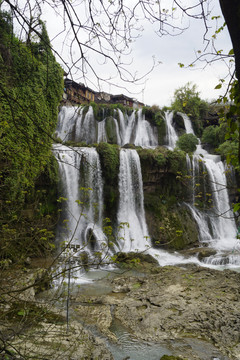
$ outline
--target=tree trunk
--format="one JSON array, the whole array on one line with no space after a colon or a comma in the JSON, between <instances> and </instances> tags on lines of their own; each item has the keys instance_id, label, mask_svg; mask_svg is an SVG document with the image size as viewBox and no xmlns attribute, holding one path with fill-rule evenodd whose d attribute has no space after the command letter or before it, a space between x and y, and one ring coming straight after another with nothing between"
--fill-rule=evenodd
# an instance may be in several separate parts
<instances>
[{"instance_id":1,"label":"tree trunk","mask_svg":"<svg viewBox=\"0 0 240 360\"><path fill-rule=\"evenodd\" d=\"M232 43L235 56L236 68L236 76L239 81L240 81L240 1L238 0L219 0L222 12L226 23L228 28Z\"/></svg>"}]
</instances>

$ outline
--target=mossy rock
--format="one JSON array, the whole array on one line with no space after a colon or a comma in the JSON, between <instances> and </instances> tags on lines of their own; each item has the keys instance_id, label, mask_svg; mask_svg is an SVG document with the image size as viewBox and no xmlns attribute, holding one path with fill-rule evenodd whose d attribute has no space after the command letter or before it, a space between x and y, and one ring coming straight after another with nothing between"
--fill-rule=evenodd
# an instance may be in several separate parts
<instances>
[{"instance_id":1,"label":"mossy rock","mask_svg":"<svg viewBox=\"0 0 240 360\"><path fill-rule=\"evenodd\" d=\"M166 198L166 203L163 199L159 198L153 194L146 194L145 201L145 207L146 219L153 245L160 248L176 250L182 250L194 246L198 244L198 227L188 208L180 206L172 200L172 204L170 199Z\"/></svg>"},{"instance_id":2,"label":"mossy rock","mask_svg":"<svg viewBox=\"0 0 240 360\"><path fill-rule=\"evenodd\" d=\"M104 208L105 212L104 213L104 217L108 217L115 223L117 213L118 201L119 197L118 180L119 168L120 164L119 155L119 148L117 145L113 145L106 143L99 143L96 148L99 154L104 182Z\"/></svg>"},{"instance_id":3,"label":"mossy rock","mask_svg":"<svg viewBox=\"0 0 240 360\"><path fill-rule=\"evenodd\" d=\"M106 117L105 126L107 137L108 143L113 144L117 144L118 142L116 129L116 125L112 116L111 116L107 118Z\"/></svg>"},{"instance_id":4,"label":"mossy rock","mask_svg":"<svg viewBox=\"0 0 240 360\"><path fill-rule=\"evenodd\" d=\"M146 253L141 253L131 252L127 253L123 252L119 252L118 254L117 252L117 256L116 260L120 262L126 262L130 261L134 259L138 259L142 262L145 262L158 265L158 261L151 255Z\"/></svg>"},{"instance_id":5,"label":"mossy rock","mask_svg":"<svg viewBox=\"0 0 240 360\"><path fill-rule=\"evenodd\" d=\"M133 144L128 144L130 143L126 144L123 146L123 148L128 149L136 149L136 146Z\"/></svg>"},{"instance_id":6,"label":"mossy rock","mask_svg":"<svg viewBox=\"0 0 240 360\"><path fill-rule=\"evenodd\" d=\"M186 156L183 151L177 150L172 151L162 146L160 146L154 149L138 149L140 159L142 168L142 173L147 173L154 171L156 172L163 171L166 173L168 172L174 174L178 176L187 174Z\"/></svg>"},{"instance_id":7,"label":"mossy rock","mask_svg":"<svg viewBox=\"0 0 240 360\"><path fill-rule=\"evenodd\" d=\"M113 145L106 143L99 143L96 148L98 152L100 157L101 165L102 170L104 179L107 183L116 185L115 184L116 180L118 179L119 167L120 163L119 156L119 148L117 145Z\"/></svg>"},{"instance_id":8,"label":"mossy rock","mask_svg":"<svg viewBox=\"0 0 240 360\"><path fill-rule=\"evenodd\" d=\"M150 270L155 267L159 265L158 261L152 256L150 254L144 253L128 252L130 253L120 252L115 255L115 263L116 263L118 267L122 268L131 269L146 270Z\"/></svg>"}]
</instances>

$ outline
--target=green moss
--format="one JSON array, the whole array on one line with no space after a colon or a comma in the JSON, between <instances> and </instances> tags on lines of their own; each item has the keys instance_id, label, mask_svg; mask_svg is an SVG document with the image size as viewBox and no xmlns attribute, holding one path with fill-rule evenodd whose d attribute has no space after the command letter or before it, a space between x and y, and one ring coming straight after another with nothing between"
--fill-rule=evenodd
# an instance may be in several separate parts
<instances>
[{"instance_id":1,"label":"green moss","mask_svg":"<svg viewBox=\"0 0 240 360\"><path fill-rule=\"evenodd\" d=\"M106 121L105 126L106 132L108 143L113 144L117 144L118 141L117 140L116 126L112 116L105 119L107 120Z\"/></svg>"},{"instance_id":2,"label":"green moss","mask_svg":"<svg viewBox=\"0 0 240 360\"><path fill-rule=\"evenodd\" d=\"M155 149L139 149L137 150L139 154L142 166L142 172L144 173L151 169L148 168L157 168L158 170L167 171L178 176L180 171L182 175L187 175L186 159L185 152L177 150L172 151L160 146Z\"/></svg>"},{"instance_id":3,"label":"green moss","mask_svg":"<svg viewBox=\"0 0 240 360\"><path fill-rule=\"evenodd\" d=\"M116 145L111 145L107 143L99 143L96 148L99 154L104 181L104 195L105 217L112 219L110 220L114 220L117 212L117 208L119 196L118 184L119 164L120 166L119 155L119 147Z\"/></svg>"},{"instance_id":4,"label":"green moss","mask_svg":"<svg viewBox=\"0 0 240 360\"><path fill-rule=\"evenodd\" d=\"M198 228L190 213L189 209L178 205L176 197L172 195L168 196L160 196L155 193L145 193L145 211L150 234L153 244L157 247L162 247L166 249L170 249L179 250L191 247L198 242Z\"/></svg>"},{"instance_id":5,"label":"green moss","mask_svg":"<svg viewBox=\"0 0 240 360\"><path fill-rule=\"evenodd\" d=\"M158 143L163 145L164 143L165 138L166 134L166 124L164 118L164 111L160 110L161 109L157 106L155 105L151 107L143 107L142 112L143 110L143 114L145 114L145 119L151 123L153 125L157 127L158 133Z\"/></svg>"},{"instance_id":6,"label":"green moss","mask_svg":"<svg viewBox=\"0 0 240 360\"><path fill-rule=\"evenodd\" d=\"M41 306L40 308L37 304L33 302L22 301L20 302L13 302L9 308L9 309L3 316L6 320L11 321L24 323L26 327L26 325L37 325L38 323L43 321L43 319L49 323L57 324L61 324L65 322L65 320L63 316L52 312Z\"/></svg>"},{"instance_id":7,"label":"green moss","mask_svg":"<svg viewBox=\"0 0 240 360\"><path fill-rule=\"evenodd\" d=\"M150 235L155 246L163 246L166 248L179 250L192 245L198 241L198 233L197 226L188 209L181 206L180 204L187 201L190 195L188 185L186 162L186 157L184 152L176 150L172 151L162 147L154 149L138 149L141 162L143 182L145 211Z\"/></svg>"},{"instance_id":8,"label":"green moss","mask_svg":"<svg viewBox=\"0 0 240 360\"><path fill-rule=\"evenodd\" d=\"M84 107L84 116L88 110L89 106L92 106L94 114L94 117L96 121L101 121L104 119L102 118L110 117L114 117L118 119L118 114L116 110L121 110L123 114L125 113L129 115L134 111L133 108L125 106L121 104L100 104L93 102L92 101L88 107L88 105ZM85 109L86 107L86 111Z\"/></svg>"},{"instance_id":9,"label":"green moss","mask_svg":"<svg viewBox=\"0 0 240 360\"><path fill-rule=\"evenodd\" d=\"M155 114L155 119L154 119L157 126L158 132L158 143L160 144L164 144L166 135L166 123L165 121L162 113L158 112L159 113Z\"/></svg>"}]
</instances>

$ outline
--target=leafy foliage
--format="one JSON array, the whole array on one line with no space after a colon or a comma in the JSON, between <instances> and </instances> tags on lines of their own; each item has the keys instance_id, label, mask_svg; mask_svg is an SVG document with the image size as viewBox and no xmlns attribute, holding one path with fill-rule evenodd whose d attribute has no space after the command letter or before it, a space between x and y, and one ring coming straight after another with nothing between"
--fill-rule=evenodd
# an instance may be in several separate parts
<instances>
[{"instance_id":1,"label":"leafy foliage","mask_svg":"<svg viewBox=\"0 0 240 360\"><path fill-rule=\"evenodd\" d=\"M56 62L47 44L39 43L39 50L42 49L43 51L34 56L29 47L25 44L19 42L17 38L11 36L7 45L11 58L12 63L10 67L2 60L0 64L1 69L0 104L1 140L0 146L1 158L1 173L2 183L1 190L4 191L4 199L9 201L9 195L12 200L22 198L22 191L31 187L50 159L51 135L56 125L57 117L57 107L62 91L62 71L60 67Z\"/></svg>"},{"instance_id":2,"label":"leafy foliage","mask_svg":"<svg viewBox=\"0 0 240 360\"><path fill-rule=\"evenodd\" d=\"M196 89L197 87L195 84L191 86L191 83L187 83L186 85L178 89L174 92L174 99L171 105L172 109L177 111L186 113L187 115L197 119L204 116L205 115L208 108L208 104L199 97L199 93Z\"/></svg>"},{"instance_id":3,"label":"leafy foliage","mask_svg":"<svg viewBox=\"0 0 240 360\"><path fill-rule=\"evenodd\" d=\"M178 171L186 172L186 161L185 154L181 151L177 150L170 150L164 147L159 146L155 149L139 149L137 150L139 154L142 166L144 167L147 164L152 167L156 167L160 170L167 171L176 175L178 175Z\"/></svg>"},{"instance_id":4,"label":"leafy foliage","mask_svg":"<svg viewBox=\"0 0 240 360\"><path fill-rule=\"evenodd\" d=\"M216 148L220 145L225 141L226 129L226 122L225 122L220 125L221 126L212 125L205 128L202 135L201 142L210 145L212 148Z\"/></svg>"},{"instance_id":5,"label":"leafy foliage","mask_svg":"<svg viewBox=\"0 0 240 360\"><path fill-rule=\"evenodd\" d=\"M51 135L56 125L58 110L58 104L61 98L63 86L63 71L51 52L49 39L45 27L42 23L42 36L38 42L26 44L20 41L8 30L12 28L8 15L0 12L0 31L3 42L0 48L0 174L1 217L0 222L2 230L2 241L1 246L4 256L9 256L13 248L10 244L18 246L20 241L23 250L30 249L35 239L39 239L39 245L43 240L43 248L49 248L48 240L54 236L48 228L49 220L42 218L49 213L47 208L43 208L42 199L46 204L46 199L43 188L37 190L36 186L44 172L51 177L52 157L51 149L52 141ZM35 216L38 218L34 226L25 224ZM25 240L29 238L29 245L23 245ZM29 207L27 217L23 212ZM45 233L38 233L45 229ZM45 182L49 183L46 176ZM35 191L39 191L39 197Z\"/></svg>"},{"instance_id":6,"label":"leafy foliage","mask_svg":"<svg viewBox=\"0 0 240 360\"><path fill-rule=\"evenodd\" d=\"M236 168L234 169L239 171L240 150L239 133L240 104L240 93L239 82L235 79L229 84L229 92L217 100L218 104L222 105L219 114L222 118L222 122L219 129L219 143L218 151L226 158L227 162L232 164Z\"/></svg>"},{"instance_id":7,"label":"leafy foliage","mask_svg":"<svg viewBox=\"0 0 240 360\"><path fill-rule=\"evenodd\" d=\"M171 108L176 111L185 113L194 120L193 125L195 133L199 136L202 130L202 126L199 120L203 119L207 112L209 106L207 102L201 99L197 90L197 85L191 85L191 83L187 83L186 85L178 89L174 93L174 99L171 105Z\"/></svg>"},{"instance_id":8,"label":"leafy foliage","mask_svg":"<svg viewBox=\"0 0 240 360\"><path fill-rule=\"evenodd\" d=\"M180 136L178 140L176 145L183 151L188 152L186 153L191 153L195 151L196 149L197 143L198 145L198 140L196 136L192 134L182 134L184 135Z\"/></svg>"}]
</instances>

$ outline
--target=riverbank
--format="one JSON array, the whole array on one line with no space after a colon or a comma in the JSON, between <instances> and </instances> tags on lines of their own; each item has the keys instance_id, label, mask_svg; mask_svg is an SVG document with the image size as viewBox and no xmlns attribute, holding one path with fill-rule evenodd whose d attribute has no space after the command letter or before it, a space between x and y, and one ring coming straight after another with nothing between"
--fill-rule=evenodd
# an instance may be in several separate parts
<instances>
[{"instance_id":1,"label":"riverbank","mask_svg":"<svg viewBox=\"0 0 240 360\"><path fill-rule=\"evenodd\" d=\"M145 276L130 276L126 273L107 281L111 284L112 289L107 295L93 296L80 293L72 297L76 312L85 324L89 324L97 326L99 332L113 341L117 341L115 335L111 330L111 324L117 319L136 339L144 341L157 342L165 341L176 342L180 341L180 348L174 348L174 355L179 355L193 359L240 359L240 336L239 332L240 324L240 274L229 270L219 271L194 265L188 265L183 267L173 266L157 267ZM203 351L196 351L197 347L202 347ZM184 350L182 340L186 345ZM207 358L205 351L208 347Z\"/></svg>"},{"instance_id":2,"label":"riverbank","mask_svg":"<svg viewBox=\"0 0 240 360\"><path fill-rule=\"evenodd\" d=\"M132 360L147 359L143 352L155 347L154 354L150 359L159 360L163 354L178 356L188 360L240 360L240 286L240 274L229 270L219 271L194 265L160 267L149 263L131 270L108 272L109 276L88 284L70 286L70 321L68 327L66 323L66 285L61 291L53 289L39 295L33 294L35 278L31 274L34 269L20 273L22 279L28 277L33 285L32 287L26 283L24 296L16 302L11 292L7 294L7 301L1 305L1 343L8 351L9 359L43 359L102 360L122 360L128 356ZM116 355L115 351L123 345L119 336L119 329L129 336L127 350ZM137 354L140 349L142 357Z\"/></svg>"}]
</instances>

